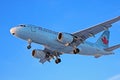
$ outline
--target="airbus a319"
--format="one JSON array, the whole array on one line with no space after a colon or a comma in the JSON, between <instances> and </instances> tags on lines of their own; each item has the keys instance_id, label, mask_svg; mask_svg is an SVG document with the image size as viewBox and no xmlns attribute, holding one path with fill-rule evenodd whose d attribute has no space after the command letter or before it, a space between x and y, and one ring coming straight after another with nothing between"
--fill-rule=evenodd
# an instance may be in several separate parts
<instances>
[{"instance_id":1,"label":"airbus a319","mask_svg":"<svg viewBox=\"0 0 120 80\"><path fill-rule=\"evenodd\" d=\"M120 20L120 16L119 16L115 18L102 23L86 29L82 30L78 32L72 33L61 32L57 32L40 27L33 25L22 24L17 26L10 29L10 33L15 36L22 39L27 41L28 42L28 46L27 47L29 50L31 47L31 43L36 43L44 46L44 50L38 49L36 49L32 50L32 56L40 60L39 62L41 63L45 63L46 61L50 62L51 59L55 59L55 63L57 64L61 62L60 55L65 54L77 54L90 56L94 56L96 58L100 57L104 55L109 55L114 54L113 50L120 48L120 44L110 47L109 46L109 37L110 33L109 28L112 27L112 24ZM85 40L96 35L97 33L101 32L104 31L103 33L98 40L94 43L92 43Z\"/></svg>"}]
</instances>

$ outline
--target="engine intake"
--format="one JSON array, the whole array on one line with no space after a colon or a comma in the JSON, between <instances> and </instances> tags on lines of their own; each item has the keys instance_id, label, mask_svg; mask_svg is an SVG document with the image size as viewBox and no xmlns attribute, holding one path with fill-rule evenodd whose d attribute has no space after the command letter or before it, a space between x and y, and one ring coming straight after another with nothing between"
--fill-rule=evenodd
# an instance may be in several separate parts
<instances>
[{"instance_id":1,"label":"engine intake","mask_svg":"<svg viewBox=\"0 0 120 80\"><path fill-rule=\"evenodd\" d=\"M32 51L32 56L35 56L36 52L35 54L35 50Z\"/></svg>"},{"instance_id":2,"label":"engine intake","mask_svg":"<svg viewBox=\"0 0 120 80\"><path fill-rule=\"evenodd\" d=\"M68 44L72 42L74 39L72 35L68 33L59 33L57 37L57 40L62 43L64 44Z\"/></svg>"}]
</instances>

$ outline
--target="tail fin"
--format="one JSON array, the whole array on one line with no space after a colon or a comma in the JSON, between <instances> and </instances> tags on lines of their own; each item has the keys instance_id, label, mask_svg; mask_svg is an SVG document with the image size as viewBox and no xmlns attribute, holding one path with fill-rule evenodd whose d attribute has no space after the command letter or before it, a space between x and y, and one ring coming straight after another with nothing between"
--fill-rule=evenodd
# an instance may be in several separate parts
<instances>
[{"instance_id":1,"label":"tail fin","mask_svg":"<svg viewBox=\"0 0 120 80\"><path fill-rule=\"evenodd\" d=\"M104 31L103 33L97 41L96 44L97 45L103 48L108 48L109 44L109 37L110 33L109 30Z\"/></svg>"}]
</instances>

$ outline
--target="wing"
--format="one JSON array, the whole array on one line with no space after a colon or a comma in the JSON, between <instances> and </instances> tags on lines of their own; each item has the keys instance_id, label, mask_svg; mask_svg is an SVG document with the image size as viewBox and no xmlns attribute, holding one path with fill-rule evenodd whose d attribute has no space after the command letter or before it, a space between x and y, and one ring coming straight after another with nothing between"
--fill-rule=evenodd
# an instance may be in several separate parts
<instances>
[{"instance_id":1,"label":"wing","mask_svg":"<svg viewBox=\"0 0 120 80\"><path fill-rule=\"evenodd\" d=\"M71 34L76 37L76 42L75 40L74 46L78 46L79 44L83 42L88 38L94 36L96 34L109 28L112 27L112 24L120 20L120 16L117 17L108 21L102 23L89 28L78 32Z\"/></svg>"}]
</instances>

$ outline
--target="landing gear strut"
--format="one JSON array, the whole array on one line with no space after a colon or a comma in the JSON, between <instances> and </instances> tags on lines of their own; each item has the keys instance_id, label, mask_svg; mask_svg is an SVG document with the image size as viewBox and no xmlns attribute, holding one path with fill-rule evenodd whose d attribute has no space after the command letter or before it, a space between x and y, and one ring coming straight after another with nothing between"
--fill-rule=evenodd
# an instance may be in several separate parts
<instances>
[{"instance_id":1,"label":"landing gear strut","mask_svg":"<svg viewBox=\"0 0 120 80\"><path fill-rule=\"evenodd\" d=\"M28 39L28 44L27 49L30 49L31 47L32 40L30 39Z\"/></svg>"}]
</instances>

